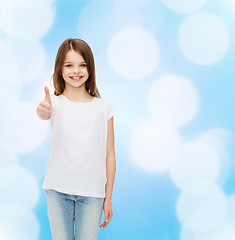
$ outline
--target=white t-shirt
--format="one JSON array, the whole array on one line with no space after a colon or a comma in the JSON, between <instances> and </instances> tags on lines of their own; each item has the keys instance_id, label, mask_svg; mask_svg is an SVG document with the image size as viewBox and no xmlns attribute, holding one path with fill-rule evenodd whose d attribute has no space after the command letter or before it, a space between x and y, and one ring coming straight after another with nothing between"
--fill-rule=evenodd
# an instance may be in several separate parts
<instances>
[{"instance_id":1,"label":"white t-shirt","mask_svg":"<svg viewBox=\"0 0 235 240\"><path fill-rule=\"evenodd\" d=\"M69 194L105 198L106 170L106 150L107 128L107 121L114 115L114 111L110 102L106 99L94 97L94 99L89 102L84 103L71 101L63 95L56 96L50 94L53 110L51 118L49 119L51 126L51 141L50 150L46 173L42 187L44 189L53 189L57 191Z\"/></svg>"}]
</instances>

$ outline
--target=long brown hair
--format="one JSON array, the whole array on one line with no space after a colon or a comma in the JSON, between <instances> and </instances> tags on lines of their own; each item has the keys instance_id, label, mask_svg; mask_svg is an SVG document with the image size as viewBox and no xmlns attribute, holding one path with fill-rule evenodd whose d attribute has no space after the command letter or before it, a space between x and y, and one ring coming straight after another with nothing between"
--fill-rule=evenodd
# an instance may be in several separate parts
<instances>
[{"instance_id":1,"label":"long brown hair","mask_svg":"<svg viewBox=\"0 0 235 240\"><path fill-rule=\"evenodd\" d=\"M80 54L86 62L89 75L88 79L85 83L85 87L88 93L93 96L101 98L100 94L96 85L95 66L93 54L90 47L89 46L86 42L80 39L77 39L67 38L61 45L58 50L55 61L54 72L52 76L53 80L54 91L54 95L58 95L57 96L62 94L65 88L65 82L62 76L61 71L63 65L65 60L66 54L71 50L73 50Z\"/></svg>"}]
</instances>

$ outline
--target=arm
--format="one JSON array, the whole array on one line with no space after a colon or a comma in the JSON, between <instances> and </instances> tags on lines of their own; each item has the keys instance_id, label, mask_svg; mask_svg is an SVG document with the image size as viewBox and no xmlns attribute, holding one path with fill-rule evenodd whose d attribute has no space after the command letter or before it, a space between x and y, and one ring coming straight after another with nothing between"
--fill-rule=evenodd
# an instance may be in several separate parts
<instances>
[{"instance_id":1,"label":"arm","mask_svg":"<svg viewBox=\"0 0 235 240\"><path fill-rule=\"evenodd\" d=\"M107 140L106 149L106 172L107 180L105 188L105 197L104 204L105 222L99 227L101 227L105 228L113 215L111 201L113 188L115 176L116 169L116 165L114 137L113 120L113 116L112 118L108 120Z\"/></svg>"},{"instance_id":2,"label":"arm","mask_svg":"<svg viewBox=\"0 0 235 240\"><path fill-rule=\"evenodd\" d=\"M114 141L114 137L113 120L113 116L112 118L108 120L108 128L107 137L106 158L106 172L107 180L105 188L105 199L107 199L111 201L113 188L115 176L116 168L115 148Z\"/></svg>"}]
</instances>

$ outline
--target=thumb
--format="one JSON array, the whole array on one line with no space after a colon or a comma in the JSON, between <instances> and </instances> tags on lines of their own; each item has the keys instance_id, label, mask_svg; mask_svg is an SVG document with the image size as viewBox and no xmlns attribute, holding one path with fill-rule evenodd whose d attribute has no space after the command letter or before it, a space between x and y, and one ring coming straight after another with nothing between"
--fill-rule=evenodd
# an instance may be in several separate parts
<instances>
[{"instance_id":1,"label":"thumb","mask_svg":"<svg viewBox=\"0 0 235 240\"><path fill-rule=\"evenodd\" d=\"M45 93L45 100L50 104L51 104L51 100L48 87L46 86L44 87Z\"/></svg>"}]
</instances>

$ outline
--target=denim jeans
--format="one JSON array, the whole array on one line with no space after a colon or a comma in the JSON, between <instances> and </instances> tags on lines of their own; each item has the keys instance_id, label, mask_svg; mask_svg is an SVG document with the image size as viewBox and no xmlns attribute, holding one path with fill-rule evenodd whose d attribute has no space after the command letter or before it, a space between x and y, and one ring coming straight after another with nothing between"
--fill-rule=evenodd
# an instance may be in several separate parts
<instances>
[{"instance_id":1,"label":"denim jeans","mask_svg":"<svg viewBox=\"0 0 235 240\"><path fill-rule=\"evenodd\" d=\"M98 235L99 229L102 213L104 198L93 197L89 197L76 195L72 195L59 192L54 190L50 190L46 189L47 209L48 218L49 220L52 237L53 240L96 240Z\"/></svg>"}]
</instances>

